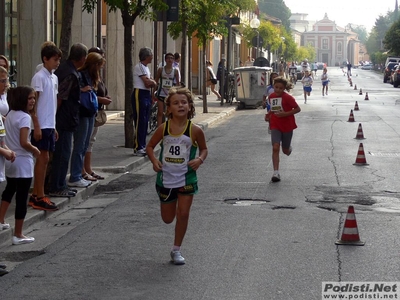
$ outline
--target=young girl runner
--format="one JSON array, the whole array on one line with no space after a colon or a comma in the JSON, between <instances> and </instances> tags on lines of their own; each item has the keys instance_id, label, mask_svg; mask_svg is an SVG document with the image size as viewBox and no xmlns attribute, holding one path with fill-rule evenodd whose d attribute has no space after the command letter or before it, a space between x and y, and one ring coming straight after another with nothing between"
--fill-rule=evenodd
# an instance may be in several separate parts
<instances>
[{"instance_id":1,"label":"young girl runner","mask_svg":"<svg viewBox=\"0 0 400 300\"><path fill-rule=\"evenodd\" d=\"M324 68L323 70L323 74L321 75L322 89L322 94L324 97L324 94L328 95L328 87L329 81L327 73L327 68Z\"/></svg>"},{"instance_id":2,"label":"young girl runner","mask_svg":"<svg viewBox=\"0 0 400 300\"><path fill-rule=\"evenodd\" d=\"M175 234L174 243L170 254L172 262L177 265L185 264L185 260L181 254L181 245L187 229L190 209L193 199L194 194L198 192L196 171L207 157L208 152L204 133L201 128L191 122L195 112L193 96L189 90L185 88L176 89L172 87L166 100L168 121L158 127L148 144L146 148L146 152L153 165L153 169L157 172L156 188L161 204L161 216L163 221L168 224L173 222L176 216ZM154 156L154 149L160 141L161 143L161 149L159 159ZM195 156L198 149L199 155Z\"/></svg>"},{"instance_id":3,"label":"young girl runner","mask_svg":"<svg viewBox=\"0 0 400 300\"><path fill-rule=\"evenodd\" d=\"M272 154L272 159L274 171L271 181L276 182L280 181L279 166L279 157L280 147L282 143L282 152L289 156L292 150L291 143L293 131L297 127L295 120L294 114L300 112L301 110L293 97L284 91L286 90L290 90L291 84L284 77L277 77L274 81L274 92L270 96L271 108L266 119L269 119L271 131L271 141L273 149Z\"/></svg>"},{"instance_id":4,"label":"young girl runner","mask_svg":"<svg viewBox=\"0 0 400 300\"><path fill-rule=\"evenodd\" d=\"M303 85L304 95L304 102L306 105L307 101L307 94L309 97L312 90L313 79L308 69L304 71L304 76L301 81Z\"/></svg>"},{"instance_id":5,"label":"young girl runner","mask_svg":"<svg viewBox=\"0 0 400 300\"><path fill-rule=\"evenodd\" d=\"M31 117L29 113L32 111L35 103L35 90L28 86L20 86L10 91L9 96L11 96L10 102L10 111L7 116L5 123L6 135L6 143L10 149L16 153L16 157L14 161L6 161L6 165L5 169L7 184L5 189L2 194L2 199L0 207L0 223L4 223L4 219L8 208L15 193L16 194L15 221L14 235L12 238L12 244L16 245L34 242L35 238L26 236L22 234L22 229L27 210L27 205L28 195L33 175L33 157L38 157L40 153L39 149L31 144L29 136L31 129Z\"/></svg>"}]
</instances>

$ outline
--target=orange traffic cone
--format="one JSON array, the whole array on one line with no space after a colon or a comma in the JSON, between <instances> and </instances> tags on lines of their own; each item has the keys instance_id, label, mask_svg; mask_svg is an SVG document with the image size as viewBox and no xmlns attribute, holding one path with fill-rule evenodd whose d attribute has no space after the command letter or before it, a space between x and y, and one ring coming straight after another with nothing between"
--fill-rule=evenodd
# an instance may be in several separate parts
<instances>
[{"instance_id":1,"label":"orange traffic cone","mask_svg":"<svg viewBox=\"0 0 400 300\"><path fill-rule=\"evenodd\" d=\"M365 100L369 100L368 93L369 92L366 92L365 97L364 101Z\"/></svg>"},{"instance_id":2,"label":"orange traffic cone","mask_svg":"<svg viewBox=\"0 0 400 300\"><path fill-rule=\"evenodd\" d=\"M355 163L352 165L368 165L368 163L366 161L363 145L364 144L360 143Z\"/></svg>"},{"instance_id":3,"label":"orange traffic cone","mask_svg":"<svg viewBox=\"0 0 400 300\"><path fill-rule=\"evenodd\" d=\"M349 117L348 122L355 122L354 115L353 114L353 110L351 110L350 113Z\"/></svg>"},{"instance_id":4,"label":"orange traffic cone","mask_svg":"<svg viewBox=\"0 0 400 300\"><path fill-rule=\"evenodd\" d=\"M358 102L357 101L355 102L354 111L359 111Z\"/></svg>"},{"instance_id":5,"label":"orange traffic cone","mask_svg":"<svg viewBox=\"0 0 400 300\"><path fill-rule=\"evenodd\" d=\"M365 245L365 242L361 242L358 231L357 223L353 206L349 206L348 209L344 226L342 233L341 239L335 242L336 245L344 245L361 246Z\"/></svg>"},{"instance_id":6,"label":"orange traffic cone","mask_svg":"<svg viewBox=\"0 0 400 300\"><path fill-rule=\"evenodd\" d=\"M362 89L360 87L359 95L360 95L364 94L362 93Z\"/></svg>"},{"instance_id":7,"label":"orange traffic cone","mask_svg":"<svg viewBox=\"0 0 400 300\"><path fill-rule=\"evenodd\" d=\"M352 87L353 86L351 78L349 82L350 83L350 87Z\"/></svg>"},{"instance_id":8,"label":"orange traffic cone","mask_svg":"<svg viewBox=\"0 0 400 300\"><path fill-rule=\"evenodd\" d=\"M357 85L355 83L354 90L357 90Z\"/></svg>"},{"instance_id":9,"label":"orange traffic cone","mask_svg":"<svg viewBox=\"0 0 400 300\"><path fill-rule=\"evenodd\" d=\"M360 122L358 128L357 133L355 139L365 139L364 137L361 123Z\"/></svg>"}]
</instances>

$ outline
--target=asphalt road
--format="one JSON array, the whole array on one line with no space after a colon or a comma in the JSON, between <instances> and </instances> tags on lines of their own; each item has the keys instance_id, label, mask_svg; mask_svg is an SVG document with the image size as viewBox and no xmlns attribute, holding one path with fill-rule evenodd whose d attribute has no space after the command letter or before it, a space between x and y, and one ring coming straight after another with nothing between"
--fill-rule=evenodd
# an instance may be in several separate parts
<instances>
[{"instance_id":1,"label":"asphalt road","mask_svg":"<svg viewBox=\"0 0 400 300\"><path fill-rule=\"evenodd\" d=\"M149 163L99 187L94 195L79 205L54 215L42 223L35 225L35 238L49 245L43 249L21 246L19 252L4 250L2 254L19 264L9 274L0 278L0 296L1 300L16 299L126 299L150 300L167 299L208 300L289 299L302 300L321 299L322 281L400 281L399 251L400 201L398 179L400 148L400 90L382 82L382 76L372 71L353 70L353 85L357 84L357 90L350 86L339 68L329 68L330 88L328 96L322 97L319 79L315 80L311 97L303 104L302 93L299 83L292 92L303 110L296 117L298 126L293 137L293 152L290 157L281 156L281 183L270 183L272 172L270 139L261 109L240 110L206 130L209 156L199 171L199 191L192 208L189 227L182 250L187 262L185 266L175 266L169 263L169 253L173 240L173 225L163 225L159 213L159 205L154 188L155 176ZM362 247L334 245L341 236L349 205L354 205L360 238L367 243ZM354 166L361 141L364 145L365 157L368 165ZM353 111L355 122L348 122L350 111L355 105L356 100L360 111ZM360 122L363 129L365 140L355 140ZM364 100L366 91L370 100ZM360 87L364 95L358 95Z\"/></svg>"}]
</instances>

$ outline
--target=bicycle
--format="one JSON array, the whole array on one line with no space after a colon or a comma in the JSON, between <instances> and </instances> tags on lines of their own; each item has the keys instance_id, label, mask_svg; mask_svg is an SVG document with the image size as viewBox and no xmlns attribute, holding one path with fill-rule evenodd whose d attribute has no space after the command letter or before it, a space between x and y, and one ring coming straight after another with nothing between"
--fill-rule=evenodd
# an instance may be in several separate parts
<instances>
[{"instance_id":1,"label":"bicycle","mask_svg":"<svg viewBox=\"0 0 400 300\"><path fill-rule=\"evenodd\" d=\"M229 102L232 106L233 101L235 98L236 97L235 92L235 78L234 74L230 73L229 73L227 77L227 83L226 100L228 104Z\"/></svg>"},{"instance_id":2,"label":"bicycle","mask_svg":"<svg viewBox=\"0 0 400 300\"><path fill-rule=\"evenodd\" d=\"M157 100L153 101L150 112L150 114L148 122L147 134L149 134L156 130L157 126L157 122L158 106Z\"/></svg>"}]
</instances>

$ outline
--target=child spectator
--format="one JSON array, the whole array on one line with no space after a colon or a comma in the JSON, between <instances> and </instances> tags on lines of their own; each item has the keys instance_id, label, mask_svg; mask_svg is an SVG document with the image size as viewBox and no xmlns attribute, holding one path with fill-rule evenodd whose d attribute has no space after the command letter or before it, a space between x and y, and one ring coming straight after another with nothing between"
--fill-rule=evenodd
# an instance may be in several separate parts
<instances>
[{"instance_id":1,"label":"child spectator","mask_svg":"<svg viewBox=\"0 0 400 300\"><path fill-rule=\"evenodd\" d=\"M46 197L44 191L46 172L49 159L49 152L54 152L55 148L55 143L58 137L56 129L55 118L57 110L58 77L53 72L58 68L62 55L61 51L53 42L46 42L41 51L41 55L43 66L32 78L31 85L36 90L36 103L32 117L34 128L31 138L31 143L40 150L40 155L36 160L34 170L34 181L32 194L29 199L29 204L35 209L51 211L58 210L57 206Z\"/></svg>"},{"instance_id":2,"label":"child spectator","mask_svg":"<svg viewBox=\"0 0 400 300\"><path fill-rule=\"evenodd\" d=\"M204 133L201 128L189 121L195 115L194 102L192 93L187 88L176 89L172 88L166 100L168 121L158 128L148 143L146 151L151 162L152 162L154 171L158 172L156 184L156 188L161 204L161 215L164 222L170 224L176 219L174 244L170 254L172 262L176 265L180 265L185 264L185 260L181 254L181 246L187 229L190 210L194 195L198 192L196 171L205 160L208 152ZM161 149L159 159L155 158L154 149L161 141ZM200 152L196 159L197 148Z\"/></svg>"},{"instance_id":3,"label":"child spectator","mask_svg":"<svg viewBox=\"0 0 400 300\"><path fill-rule=\"evenodd\" d=\"M5 216L14 194L16 194L15 221L14 234L12 238L12 244L16 245L34 242L34 238L23 235L22 232L23 225L27 210L27 200L33 175L33 157L37 158L40 154L39 149L31 144L29 138L31 127L31 117L29 113L33 110L35 103L35 93L34 89L28 86L20 86L10 91L9 94L10 99L9 104L11 109L7 116L5 127L7 134L5 139L6 143L11 150L15 152L15 160L6 161L5 169L7 184L5 189L2 194L2 200L0 206L0 223L5 224Z\"/></svg>"},{"instance_id":4,"label":"child spectator","mask_svg":"<svg viewBox=\"0 0 400 300\"><path fill-rule=\"evenodd\" d=\"M286 90L290 90L291 84L284 77L277 77L274 81L274 93L270 94L271 109L266 117L266 121L269 120L271 131L271 141L273 150L272 153L272 159L274 171L271 182L280 182L279 163L279 154L281 145L282 143L282 152L288 156L290 155L292 151L291 142L293 134L293 130L298 127L296 126L294 114L297 114L301 110L293 97L284 91Z\"/></svg>"}]
</instances>

